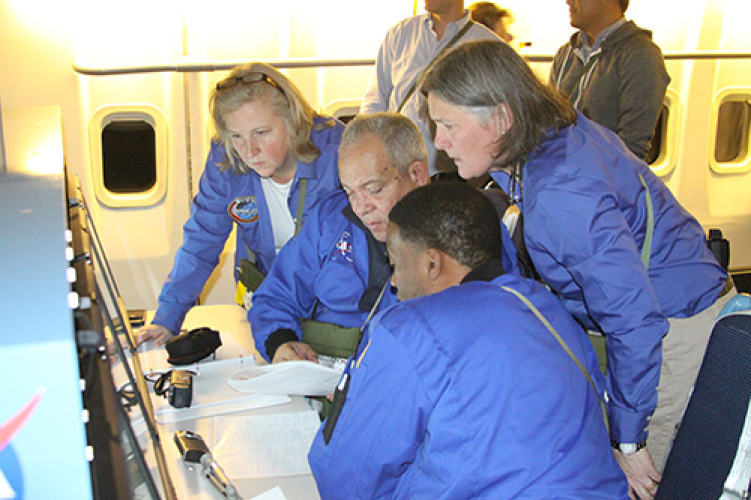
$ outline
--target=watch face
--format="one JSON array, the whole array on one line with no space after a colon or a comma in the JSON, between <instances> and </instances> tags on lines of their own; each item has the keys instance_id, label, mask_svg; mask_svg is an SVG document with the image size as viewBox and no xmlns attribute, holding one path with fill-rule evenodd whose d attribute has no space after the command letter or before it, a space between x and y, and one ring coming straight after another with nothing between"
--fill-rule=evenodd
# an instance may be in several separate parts
<instances>
[{"instance_id":1,"label":"watch face","mask_svg":"<svg viewBox=\"0 0 751 500\"><path fill-rule=\"evenodd\" d=\"M635 453L637 450L637 445L634 443L621 443L619 447L621 452L625 454L625 455L629 455Z\"/></svg>"}]
</instances>

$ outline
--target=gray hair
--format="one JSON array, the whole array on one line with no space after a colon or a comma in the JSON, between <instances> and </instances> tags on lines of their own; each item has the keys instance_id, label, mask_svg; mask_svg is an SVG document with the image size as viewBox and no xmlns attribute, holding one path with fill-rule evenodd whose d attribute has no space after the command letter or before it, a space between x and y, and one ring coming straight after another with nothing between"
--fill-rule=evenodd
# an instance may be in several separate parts
<instances>
[{"instance_id":1,"label":"gray hair","mask_svg":"<svg viewBox=\"0 0 751 500\"><path fill-rule=\"evenodd\" d=\"M363 135L371 134L379 138L387 150L393 164L401 175L407 175L409 167L415 161L427 162L427 152L421 132L409 118L400 114L383 112L365 115L359 115L349 122L343 134L340 146L340 155L349 147L360 141Z\"/></svg>"},{"instance_id":2,"label":"gray hair","mask_svg":"<svg viewBox=\"0 0 751 500\"><path fill-rule=\"evenodd\" d=\"M504 152L503 166L513 165L522 161L539 146L551 129L557 130L576 122L576 112L566 98L557 90L541 82L522 58L507 44L500 41L485 40L466 42L442 55L422 79L421 90L424 95L433 94L441 100L475 115L483 124L503 105L509 110L512 123L508 131L496 140L496 159Z\"/></svg>"}]
</instances>

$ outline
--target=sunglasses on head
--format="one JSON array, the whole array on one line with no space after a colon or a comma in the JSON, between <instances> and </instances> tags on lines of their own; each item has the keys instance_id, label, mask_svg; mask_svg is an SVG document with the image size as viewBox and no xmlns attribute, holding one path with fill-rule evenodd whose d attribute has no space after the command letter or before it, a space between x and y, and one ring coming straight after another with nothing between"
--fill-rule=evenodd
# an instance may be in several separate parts
<instances>
[{"instance_id":1,"label":"sunglasses on head","mask_svg":"<svg viewBox=\"0 0 751 500\"><path fill-rule=\"evenodd\" d=\"M261 82L265 82L275 88L284 95L286 95L284 91L279 84L278 84L270 77L264 73L256 72L252 72L241 76L229 77L217 83L216 88L217 90L221 90L233 87L238 84L251 84Z\"/></svg>"}]
</instances>

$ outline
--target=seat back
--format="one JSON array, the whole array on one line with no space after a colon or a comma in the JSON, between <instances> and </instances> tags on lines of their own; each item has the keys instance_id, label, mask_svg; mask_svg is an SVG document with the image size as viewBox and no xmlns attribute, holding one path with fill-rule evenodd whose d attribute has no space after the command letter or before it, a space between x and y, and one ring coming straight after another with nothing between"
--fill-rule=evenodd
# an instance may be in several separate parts
<instances>
[{"instance_id":1,"label":"seat back","mask_svg":"<svg viewBox=\"0 0 751 500\"><path fill-rule=\"evenodd\" d=\"M747 425L751 395L751 311L732 312L720 317L715 324L708 345L695 385L666 463L656 499L715 499L720 498L731 471L740 473L743 483L739 489L749 491L748 463L739 468L739 460L744 456L748 457L749 450L739 453L739 442L744 442L743 447L749 448L748 438L740 441L744 431L751 434L751 422Z\"/></svg>"}]
</instances>

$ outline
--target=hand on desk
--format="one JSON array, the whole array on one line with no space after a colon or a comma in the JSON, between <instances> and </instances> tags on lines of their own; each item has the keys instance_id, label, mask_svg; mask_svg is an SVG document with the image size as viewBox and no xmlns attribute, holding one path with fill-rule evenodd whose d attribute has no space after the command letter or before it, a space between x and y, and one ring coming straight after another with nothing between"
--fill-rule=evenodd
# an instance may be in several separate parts
<instances>
[{"instance_id":1,"label":"hand on desk","mask_svg":"<svg viewBox=\"0 0 751 500\"><path fill-rule=\"evenodd\" d=\"M303 360L318 362L318 356L314 349L309 345L305 343L297 341L291 341L283 344L278 348L273 358L272 363L276 363L288 361Z\"/></svg>"},{"instance_id":2,"label":"hand on desk","mask_svg":"<svg viewBox=\"0 0 751 500\"><path fill-rule=\"evenodd\" d=\"M154 344L158 347L163 346L169 339L173 337L173 332L164 326L155 324L150 324L138 330L135 336L136 347L140 346L143 342L150 340L155 340Z\"/></svg>"},{"instance_id":3,"label":"hand on desk","mask_svg":"<svg viewBox=\"0 0 751 500\"><path fill-rule=\"evenodd\" d=\"M613 450L619 464L627 477L629 484L629 496L633 499L638 498L642 500L654 499L661 477L654 464L651 456L647 448L643 448L635 453L628 456L617 450Z\"/></svg>"}]
</instances>

